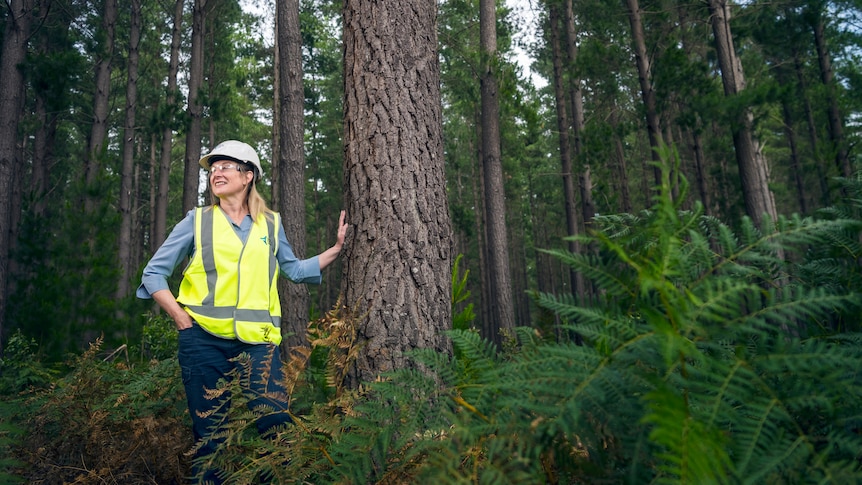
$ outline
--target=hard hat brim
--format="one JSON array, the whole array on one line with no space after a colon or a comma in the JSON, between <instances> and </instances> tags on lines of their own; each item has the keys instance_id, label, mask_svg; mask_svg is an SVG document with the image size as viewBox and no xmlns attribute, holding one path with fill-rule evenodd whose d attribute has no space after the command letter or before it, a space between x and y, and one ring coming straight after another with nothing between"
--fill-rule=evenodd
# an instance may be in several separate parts
<instances>
[{"instance_id":1,"label":"hard hat brim","mask_svg":"<svg viewBox=\"0 0 862 485\"><path fill-rule=\"evenodd\" d=\"M222 160L229 160L235 162L241 163L244 165L253 165L245 161L227 155L215 153L211 153L202 157L199 161L200 166L206 170L209 171L211 167L212 163Z\"/></svg>"}]
</instances>

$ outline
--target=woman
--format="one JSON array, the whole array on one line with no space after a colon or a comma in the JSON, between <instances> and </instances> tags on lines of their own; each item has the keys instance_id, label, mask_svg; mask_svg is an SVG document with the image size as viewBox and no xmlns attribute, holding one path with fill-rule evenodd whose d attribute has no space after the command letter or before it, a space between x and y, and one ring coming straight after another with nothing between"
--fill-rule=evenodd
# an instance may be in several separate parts
<instances>
[{"instance_id":1,"label":"woman","mask_svg":"<svg viewBox=\"0 0 862 485\"><path fill-rule=\"evenodd\" d=\"M320 283L322 269L334 261L340 252L346 235L345 212L341 212L335 245L313 258L297 260L287 240L278 213L269 210L256 188L262 173L259 157L252 146L231 139L220 144L199 160L200 165L209 172L209 184L213 199L213 205L192 210L176 226L145 268L137 295L141 298L153 298L174 321L179 332L179 360L196 442L200 445L195 456L204 456L214 452L219 440L205 438L219 426L217 413L212 413L219 403L205 395L206 389L215 389L219 381L239 364L231 360L244 352L251 358L252 371L250 392L257 397L248 404L253 407L265 404L274 410L259 420L257 425L262 434L276 425L291 422L287 411L286 392L281 385L282 371L277 347L282 338L280 330L281 311L276 282L279 270L292 281L299 283ZM169 288L168 279L180 262L190 257L176 298ZM195 476L211 482L220 482L212 471L193 469ZM280 394L284 399L272 399ZM265 382L260 378L269 375Z\"/></svg>"}]
</instances>

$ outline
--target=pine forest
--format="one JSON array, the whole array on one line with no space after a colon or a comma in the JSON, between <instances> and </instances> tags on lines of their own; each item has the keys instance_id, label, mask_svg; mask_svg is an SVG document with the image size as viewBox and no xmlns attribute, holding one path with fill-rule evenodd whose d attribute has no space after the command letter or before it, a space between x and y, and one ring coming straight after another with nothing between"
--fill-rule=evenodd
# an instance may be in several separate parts
<instances>
[{"instance_id":1,"label":"pine forest","mask_svg":"<svg viewBox=\"0 0 862 485\"><path fill-rule=\"evenodd\" d=\"M6 0L0 13L0 483L65 484L211 484L194 470L211 470L223 483L392 484L862 484L862 3L858 0L578 0ZM243 140L259 155L262 175L254 184L280 219L293 252L300 260L322 254L338 240L342 210L348 228L337 259L323 266L321 284L277 283L280 300L280 377L291 423L263 433L256 424L275 411L260 405L248 354L232 359L236 369L206 393L221 428L196 441L178 357L178 325L154 300L137 296L145 265L189 212L221 197L199 160L225 140ZM174 294L184 277L187 257L168 280Z\"/></svg>"}]
</instances>

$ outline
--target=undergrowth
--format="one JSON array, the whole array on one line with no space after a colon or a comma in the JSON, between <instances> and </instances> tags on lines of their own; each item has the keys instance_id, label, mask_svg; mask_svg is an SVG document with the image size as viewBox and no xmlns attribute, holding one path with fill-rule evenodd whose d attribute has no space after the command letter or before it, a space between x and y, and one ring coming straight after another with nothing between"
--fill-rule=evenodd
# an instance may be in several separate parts
<instances>
[{"instance_id":1,"label":"undergrowth","mask_svg":"<svg viewBox=\"0 0 862 485\"><path fill-rule=\"evenodd\" d=\"M532 294L538 305L557 315L572 338L562 341L531 328L517 328L512 345L502 351L470 329L472 314L464 304L464 278L453 272L453 299L462 305L458 327L449 332L454 352L450 355L417 348L411 354L417 365L395 371L355 389L345 388L345 377L359 352L362 317L342 304L309 325L309 347L292 349L285 373L294 424L259 437L253 424L267 409L248 410L242 371L212 394L234 396L222 409L227 422L224 447L204 460L230 483L336 483L340 484L483 483L671 483L675 484L862 483L862 336L860 332L859 203L826 211L817 218L788 217L758 229L747 219L735 230L699 210L682 210L670 200L670 180L665 176L662 195L648 212L597 217L591 234L579 237L587 252L548 251L590 281L595 295L591 306L580 306L572 295ZM0 448L16 450L10 474L43 483L179 483L188 469L185 457L192 444L175 360L168 358L135 367L96 359L96 347L73 362L71 374L20 399L17 428L0 427ZM27 427L27 439L15 431Z\"/></svg>"},{"instance_id":2,"label":"undergrowth","mask_svg":"<svg viewBox=\"0 0 862 485\"><path fill-rule=\"evenodd\" d=\"M670 201L667 179L665 193L650 211L597 218L594 232L580 241L596 251L579 254L549 251L591 281L597 295L592 307L579 306L571 295L534 294L535 302L559 315L566 330L579 338L561 343L535 329L519 328L511 351L502 351L465 326L449 333L454 349L452 356L418 348L411 354L419 365L395 371L354 391L337 387L355 352L357 318L346 307L330 313L316 328L316 351L325 348L327 362L338 362L326 371L327 400L314 403L274 440L254 441L260 452L251 464L246 449L212 464L243 462L246 467L226 466L228 478L246 484L261 476L305 483L840 483L862 482L860 401L862 393L858 286L827 285L818 278L852 280L857 271L859 220L828 215L820 218L785 217L762 229L745 220L737 232L697 209L685 212ZM234 419L238 436L253 416L244 414ZM836 267L844 267L824 276L810 270L821 265ZM306 349L294 370L297 377L312 351Z\"/></svg>"},{"instance_id":3,"label":"undergrowth","mask_svg":"<svg viewBox=\"0 0 862 485\"><path fill-rule=\"evenodd\" d=\"M190 427L176 359L154 360L133 365L126 361L114 361L116 351L105 357L100 355L102 341L97 339L88 350L68 363L69 373L44 387L22 391L13 399L4 399L0 428L26 429L26 434L20 432L7 447L9 452L0 469L0 479L5 475L27 483L40 484L66 483L91 484L185 483L189 460L184 453L192 447Z\"/></svg>"}]
</instances>

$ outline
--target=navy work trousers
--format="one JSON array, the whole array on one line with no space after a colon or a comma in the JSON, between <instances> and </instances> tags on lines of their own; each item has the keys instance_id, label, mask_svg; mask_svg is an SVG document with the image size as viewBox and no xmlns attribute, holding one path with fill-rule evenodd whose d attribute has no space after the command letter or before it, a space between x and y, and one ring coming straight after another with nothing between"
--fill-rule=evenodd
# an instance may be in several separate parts
<instances>
[{"instance_id":1,"label":"navy work trousers","mask_svg":"<svg viewBox=\"0 0 862 485\"><path fill-rule=\"evenodd\" d=\"M275 426L291 422L287 409L286 392L282 384L283 371L278 348L271 344L248 344L235 339L225 339L212 335L195 323L192 327L179 332L179 352L178 356L196 443L218 429L223 417L221 412L210 413L228 396L223 396L219 399L207 399L206 389L217 389L219 379L226 378L231 371L240 367L240 363L232 360L244 352L250 357L251 375L248 389L251 409L266 404L272 411L260 418L256 424L260 433L264 434ZM222 483L213 471L193 466L193 476L207 483ZM195 452L195 459L215 452L221 440L209 440ZM263 383L262 376L265 370L269 370L269 378Z\"/></svg>"}]
</instances>

